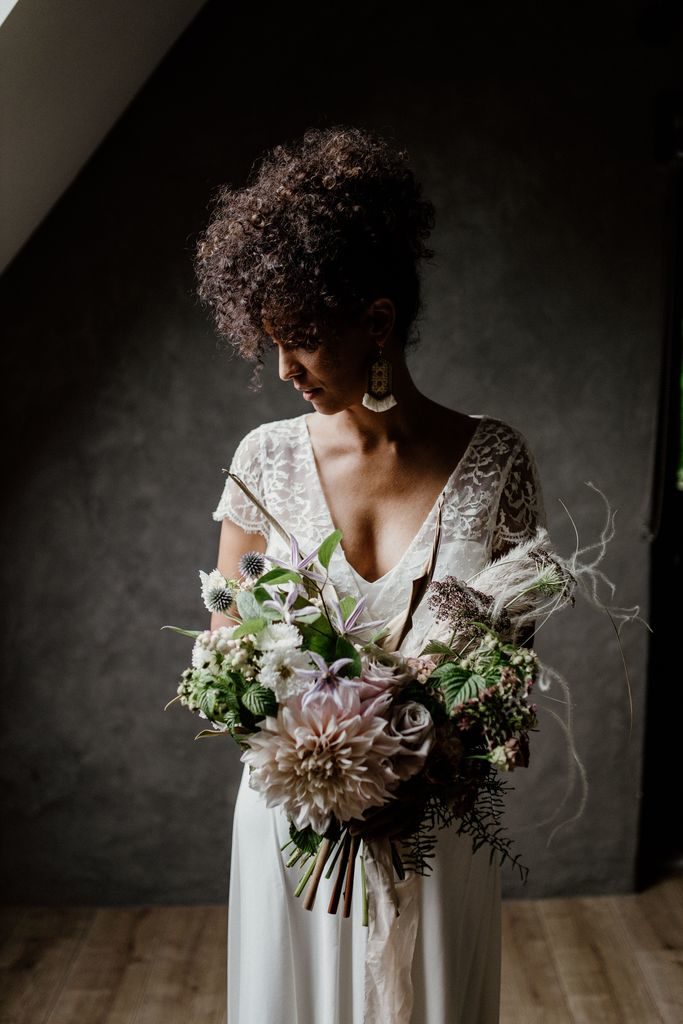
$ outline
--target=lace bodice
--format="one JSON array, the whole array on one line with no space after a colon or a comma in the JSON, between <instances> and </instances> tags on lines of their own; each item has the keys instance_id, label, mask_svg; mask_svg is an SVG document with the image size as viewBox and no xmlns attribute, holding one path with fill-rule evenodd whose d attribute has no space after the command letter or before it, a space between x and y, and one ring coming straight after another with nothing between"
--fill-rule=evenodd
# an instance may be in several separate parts
<instances>
[{"instance_id":1,"label":"lace bodice","mask_svg":"<svg viewBox=\"0 0 683 1024\"><path fill-rule=\"evenodd\" d=\"M547 526L541 483L535 458L522 432L499 418L477 413L477 426L468 446L411 543L391 570L375 581L366 581L347 563L342 542L335 549L328 568L331 580L339 594L367 595L367 611L370 618L391 617L407 602L411 585L431 549L439 502L443 500L441 537L433 579L438 580L451 573L465 580L480 569L487 561L533 533L537 524ZM318 545L335 528L322 489L311 444L306 412L298 416L264 423L249 431L239 442L229 468L241 478L273 516L296 538L303 553ZM267 541L266 553L287 559L289 550L267 519L228 476L212 519L228 517L248 532L261 532ZM432 618L423 599L400 649L405 654L417 654L425 642Z\"/></svg>"}]
</instances>

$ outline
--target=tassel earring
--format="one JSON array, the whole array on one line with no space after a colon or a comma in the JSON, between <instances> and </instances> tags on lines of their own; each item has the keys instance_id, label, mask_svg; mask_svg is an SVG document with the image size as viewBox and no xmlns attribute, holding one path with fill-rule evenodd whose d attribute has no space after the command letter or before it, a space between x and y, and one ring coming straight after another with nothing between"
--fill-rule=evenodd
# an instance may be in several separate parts
<instances>
[{"instance_id":1,"label":"tassel earring","mask_svg":"<svg viewBox=\"0 0 683 1024\"><path fill-rule=\"evenodd\" d=\"M379 345L378 354L369 367L367 389L363 396L362 405L377 412L384 411L396 405L397 401L391 392L392 378L392 370L390 362L382 355L382 349Z\"/></svg>"}]
</instances>

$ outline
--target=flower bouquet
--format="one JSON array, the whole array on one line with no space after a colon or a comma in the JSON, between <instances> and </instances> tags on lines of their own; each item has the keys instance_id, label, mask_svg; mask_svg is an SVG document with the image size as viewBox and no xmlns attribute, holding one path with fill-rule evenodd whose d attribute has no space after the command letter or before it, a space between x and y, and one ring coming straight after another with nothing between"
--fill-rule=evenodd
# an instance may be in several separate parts
<instances>
[{"instance_id":1,"label":"flower bouquet","mask_svg":"<svg viewBox=\"0 0 683 1024\"><path fill-rule=\"evenodd\" d=\"M391 861L399 880L409 871L427 875L438 829L457 823L458 831L471 836L474 850L486 842L526 873L501 826L507 772L529 765L529 733L538 729L537 708L529 699L535 684L544 685L544 669L529 643L531 628L541 616L571 603L583 573L595 579L595 567L566 561L553 553L544 527L465 581L451 575L435 582L432 577L440 529L440 505L432 552L413 588L408 606L391 620L367 620L365 599L337 593L328 576L329 561L342 535L337 529L306 554L236 475L229 474L262 510L291 549L287 560L251 551L240 558L238 578L226 579L218 569L200 575L204 607L234 619L234 625L199 632L166 626L195 640L190 665L182 673L176 696L166 706L179 702L210 722L195 738L230 734L243 750L241 760L250 766L249 784L272 806L281 806L289 821L288 866L304 869L295 892L311 910L324 871L328 880L337 870L327 911L337 913L343 889L343 916L350 915L357 852L362 841L372 848L372 820L393 802L398 807L393 834L388 837ZM433 616L433 629L418 657L404 657L398 649L411 624L413 612L423 596ZM360 858L364 926L368 924L368 892L364 858Z\"/></svg>"}]
</instances>

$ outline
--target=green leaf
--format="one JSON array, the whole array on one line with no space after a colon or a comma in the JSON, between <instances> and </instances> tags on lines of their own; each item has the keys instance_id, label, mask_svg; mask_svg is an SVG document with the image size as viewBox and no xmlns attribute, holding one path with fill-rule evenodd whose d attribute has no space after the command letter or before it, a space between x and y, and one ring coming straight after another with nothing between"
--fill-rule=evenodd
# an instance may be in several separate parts
<instances>
[{"instance_id":1,"label":"green leaf","mask_svg":"<svg viewBox=\"0 0 683 1024\"><path fill-rule=\"evenodd\" d=\"M323 568L328 569L331 556L341 539L343 535L341 531L336 528L329 536L325 538L318 550L317 559Z\"/></svg>"},{"instance_id":2,"label":"green leaf","mask_svg":"<svg viewBox=\"0 0 683 1024\"><path fill-rule=\"evenodd\" d=\"M261 607L251 591L240 591L237 596L236 602L240 617L244 620L254 619L262 616Z\"/></svg>"},{"instance_id":3,"label":"green leaf","mask_svg":"<svg viewBox=\"0 0 683 1024\"><path fill-rule=\"evenodd\" d=\"M266 626L267 622L265 618L261 616L262 617L248 619L242 622L241 625L236 628L232 634L232 638L237 638L251 633L256 634Z\"/></svg>"},{"instance_id":4,"label":"green leaf","mask_svg":"<svg viewBox=\"0 0 683 1024\"><path fill-rule=\"evenodd\" d=\"M199 636L202 631L198 630L188 630L178 627L171 625L165 625L159 628L164 629L169 629L174 631L182 635L195 639Z\"/></svg>"},{"instance_id":5,"label":"green leaf","mask_svg":"<svg viewBox=\"0 0 683 1024\"><path fill-rule=\"evenodd\" d=\"M200 693L197 698L197 702L200 709L210 718L212 718L214 714L217 694L217 691L213 688L208 688Z\"/></svg>"},{"instance_id":6,"label":"green leaf","mask_svg":"<svg viewBox=\"0 0 683 1024\"><path fill-rule=\"evenodd\" d=\"M456 653L449 645L439 640L430 639L420 653L420 656L428 654L443 654L451 656Z\"/></svg>"},{"instance_id":7,"label":"green leaf","mask_svg":"<svg viewBox=\"0 0 683 1024\"><path fill-rule=\"evenodd\" d=\"M316 852L323 837L315 833L311 826L307 826L304 830L297 830L292 822L290 822L289 833L290 837L297 847L304 852L312 854Z\"/></svg>"},{"instance_id":8,"label":"green leaf","mask_svg":"<svg viewBox=\"0 0 683 1024\"><path fill-rule=\"evenodd\" d=\"M256 716L275 715L277 711L277 701L274 692L270 689L258 683L254 683L247 688L242 696L242 701L249 711Z\"/></svg>"},{"instance_id":9,"label":"green leaf","mask_svg":"<svg viewBox=\"0 0 683 1024\"><path fill-rule=\"evenodd\" d=\"M223 722L231 731L240 726L242 723L237 710L227 710L223 716Z\"/></svg>"},{"instance_id":10,"label":"green leaf","mask_svg":"<svg viewBox=\"0 0 683 1024\"><path fill-rule=\"evenodd\" d=\"M346 620L356 606L359 599L354 598L352 595L347 595L342 598L339 603L345 620Z\"/></svg>"},{"instance_id":11,"label":"green leaf","mask_svg":"<svg viewBox=\"0 0 683 1024\"><path fill-rule=\"evenodd\" d=\"M260 576L258 580L257 587L261 587L264 584L274 585L292 580L298 582L302 582L302 578L299 572L281 567L277 567ZM263 590L267 597L270 596L267 591ZM255 587L254 592L258 589Z\"/></svg>"},{"instance_id":12,"label":"green leaf","mask_svg":"<svg viewBox=\"0 0 683 1024\"><path fill-rule=\"evenodd\" d=\"M465 669L453 663L447 663L435 670L432 676L439 672L439 685L444 695L449 713L455 707L478 694L487 684L486 679L482 676Z\"/></svg>"},{"instance_id":13,"label":"green leaf","mask_svg":"<svg viewBox=\"0 0 683 1024\"><path fill-rule=\"evenodd\" d=\"M348 657L352 659L352 663L342 667L342 672L351 677L356 677L360 675L361 667L361 662L359 653L350 641L344 637L337 636L335 647L333 660Z\"/></svg>"},{"instance_id":14,"label":"green leaf","mask_svg":"<svg viewBox=\"0 0 683 1024\"><path fill-rule=\"evenodd\" d=\"M328 662L334 660L335 644L334 638L316 633L311 633L307 639L306 645L306 649L314 651L322 657Z\"/></svg>"},{"instance_id":15,"label":"green leaf","mask_svg":"<svg viewBox=\"0 0 683 1024\"><path fill-rule=\"evenodd\" d=\"M469 676L469 670L463 669L455 662L450 661L441 663L434 669L430 675L430 679L441 681L444 677L447 678L454 673L463 673Z\"/></svg>"}]
</instances>

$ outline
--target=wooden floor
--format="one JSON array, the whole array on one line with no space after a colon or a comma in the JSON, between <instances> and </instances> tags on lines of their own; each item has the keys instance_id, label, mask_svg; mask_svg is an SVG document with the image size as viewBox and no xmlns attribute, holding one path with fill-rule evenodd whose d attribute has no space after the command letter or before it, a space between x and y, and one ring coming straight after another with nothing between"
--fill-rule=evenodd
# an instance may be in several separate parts
<instances>
[{"instance_id":1,"label":"wooden floor","mask_svg":"<svg viewBox=\"0 0 683 1024\"><path fill-rule=\"evenodd\" d=\"M2 951L0 1018L1 1024L220 1024L225 1021L226 907L198 906L161 908L4 908L0 910ZM641 894L533 901L506 901L503 906L503 978L501 1008L501 1024L642 1024L683 1022L683 877L666 879Z\"/></svg>"}]
</instances>

